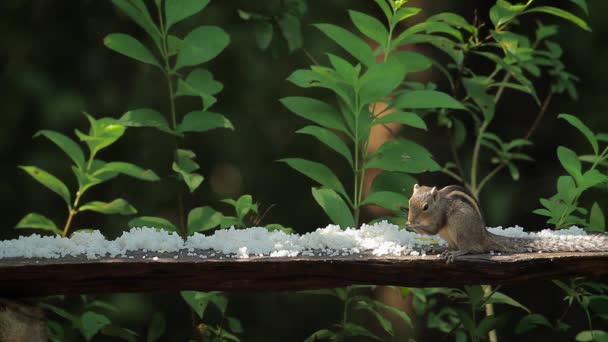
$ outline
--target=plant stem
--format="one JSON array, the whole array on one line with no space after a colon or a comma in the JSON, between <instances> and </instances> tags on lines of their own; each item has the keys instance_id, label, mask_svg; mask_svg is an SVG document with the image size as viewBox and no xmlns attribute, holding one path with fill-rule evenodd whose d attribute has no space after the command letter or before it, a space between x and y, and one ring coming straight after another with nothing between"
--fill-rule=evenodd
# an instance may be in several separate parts
<instances>
[{"instance_id":1,"label":"plant stem","mask_svg":"<svg viewBox=\"0 0 608 342\"><path fill-rule=\"evenodd\" d=\"M79 189L76 193L75 199L72 206L68 208L69 211L68 216L63 229L63 237L67 237L72 222L74 217L77 213L78 212L77 207L79 203L82 193L83 192Z\"/></svg>"},{"instance_id":2,"label":"plant stem","mask_svg":"<svg viewBox=\"0 0 608 342\"><path fill-rule=\"evenodd\" d=\"M355 121L354 144L354 182L353 199L354 219L355 227L359 227L359 215L360 217L359 200L360 196L359 191L359 186L360 178L362 178L362 175L360 175L359 160L360 149L359 142L359 118L361 110L359 107L359 96L358 91L359 90L355 89L355 106L356 110L355 115Z\"/></svg>"},{"instance_id":3,"label":"plant stem","mask_svg":"<svg viewBox=\"0 0 608 342\"><path fill-rule=\"evenodd\" d=\"M481 143L482 137L489 123L488 121L484 121L480 127L476 139L473 151L471 167L470 184L470 190L474 196L474 197L478 198L479 192L477 188L478 187L477 182L477 175L479 158L479 154Z\"/></svg>"},{"instance_id":4,"label":"plant stem","mask_svg":"<svg viewBox=\"0 0 608 342\"><path fill-rule=\"evenodd\" d=\"M496 292L492 290L492 285L482 285L482 288L484 293L487 297L486 301ZM489 303L490 304L486 303L484 304L485 308L485 311L486 317L493 316L495 313L493 304ZM490 342L497 342L498 340L497 333L495 329L493 329L488 332L488 338Z\"/></svg>"}]
</instances>

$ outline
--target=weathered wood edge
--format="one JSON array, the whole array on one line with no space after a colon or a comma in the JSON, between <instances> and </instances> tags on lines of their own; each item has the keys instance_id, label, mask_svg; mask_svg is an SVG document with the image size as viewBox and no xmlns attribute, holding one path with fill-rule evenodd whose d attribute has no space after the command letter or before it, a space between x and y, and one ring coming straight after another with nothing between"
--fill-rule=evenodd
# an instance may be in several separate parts
<instances>
[{"instance_id":1,"label":"weathered wood edge","mask_svg":"<svg viewBox=\"0 0 608 342\"><path fill-rule=\"evenodd\" d=\"M334 257L327 256L279 258L266 256L243 259L229 258L206 251L197 251L209 258L180 254L178 259L174 259L175 253L154 254L146 252L146 258L142 259L143 253L135 253L132 258L102 258L88 261L85 257L54 259L0 259L0 296L38 296L56 294L66 294L194 290L259 291L298 290L335 287L356 284L393 285L419 287L452 286L471 284L510 284L566 276L596 276L608 273L608 252L588 253L536 253L495 256L485 255L465 256L448 265L437 256L418 256L380 257L369 255L357 255Z\"/></svg>"}]
</instances>

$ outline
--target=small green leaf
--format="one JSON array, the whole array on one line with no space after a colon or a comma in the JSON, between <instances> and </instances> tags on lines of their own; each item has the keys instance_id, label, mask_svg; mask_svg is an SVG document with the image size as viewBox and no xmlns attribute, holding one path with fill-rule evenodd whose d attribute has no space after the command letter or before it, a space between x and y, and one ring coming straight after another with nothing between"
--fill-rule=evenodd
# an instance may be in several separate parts
<instances>
[{"instance_id":1,"label":"small green leaf","mask_svg":"<svg viewBox=\"0 0 608 342\"><path fill-rule=\"evenodd\" d=\"M201 11L209 4L209 0L165 0L165 30L168 32L172 25Z\"/></svg>"},{"instance_id":2,"label":"small green leaf","mask_svg":"<svg viewBox=\"0 0 608 342\"><path fill-rule=\"evenodd\" d=\"M227 317L227 321L229 330L234 333L238 334L243 333L243 329L241 324L239 320L233 317Z\"/></svg>"},{"instance_id":3,"label":"small green leaf","mask_svg":"<svg viewBox=\"0 0 608 342\"><path fill-rule=\"evenodd\" d=\"M321 31L345 50L362 63L367 66L371 66L375 64L375 58L369 45L354 34L343 28L332 24L315 24L314 26Z\"/></svg>"},{"instance_id":4,"label":"small green leaf","mask_svg":"<svg viewBox=\"0 0 608 342\"><path fill-rule=\"evenodd\" d=\"M285 13L278 19L277 23L284 38L287 43L288 48L290 53L302 47L302 37L301 24L300 19L296 16L289 13Z\"/></svg>"},{"instance_id":5,"label":"small green leaf","mask_svg":"<svg viewBox=\"0 0 608 342\"><path fill-rule=\"evenodd\" d=\"M595 154L598 155L599 147L598 142L596 137L590 128L586 125L578 118L572 115L568 114L562 114L564 113L558 115L558 118L561 118L565 120L580 131L587 139L591 145Z\"/></svg>"},{"instance_id":6,"label":"small green leaf","mask_svg":"<svg viewBox=\"0 0 608 342\"><path fill-rule=\"evenodd\" d=\"M128 342L137 342L139 341L137 333L129 329L120 327L113 324L111 324L104 327L100 330L100 334L107 336L121 339Z\"/></svg>"},{"instance_id":7,"label":"small green leaf","mask_svg":"<svg viewBox=\"0 0 608 342\"><path fill-rule=\"evenodd\" d=\"M192 111L184 116L181 123L177 126L177 131L181 133L192 132L204 132L218 128L226 128L232 130L235 128L230 121L223 115L218 113L205 111Z\"/></svg>"},{"instance_id":8,"label":"small green leaf","mask_svg":"<svg viewBox=\"0 0 608 342\"><path fill-rule=\"evenodd\" d=\"M85 337L88 342L104 327L111 324L111 321L104 315L99 314L91 311L86 311L80 318L80 328L82 333Z\"/></svg>"},{"instance_id":9,"label":"small green leaf","mask_svg":"<svg viewBox=\"0 0 608 342\"><path fill-rule=\"evenodd\" d=\"M412 196L413 186L418 182L415 178L408 174L400 172L390 172L386 171L381 173L375 177L371 186L370 192L389 191L395 192L405 196L408 198ZM405 203L406 208L408 203Z\"/></svg>"},{"instance_id":10,"label":"small green leaf","mask_svg":"<svg viewBox=\"0 0 608 342\"><path fill-rule=\"evenodd\" d=\"M439 108L464 109L466 108L458 101L446 93L432 90L413 90L405 92L400 95L393 101L392 106L395 108L411 108L416 109Z\"/></svg>"},{"instance_id":11,"label":"small green leaf","mask_svg":"<svg viewBox=\"0 0 608 342\"><path fill-rule=\"evenodd\" d=\"M260 21L262 20L254 22L254 28L257 47L263 51L265 51L269 46L272 41L274 32L274 28L272 24L266 21Z\"/></svg>"},{"instance_id":12,"label":"small green leaf","mask_svg":"<svg viewBox=\"0 0 608 342\"><path fill-rule=\"evenodd\" d=\"M33 137L44 136L50 140L54 143L72 159L78 168L84 169L85 163L85 158L83 153L81 149L78 144L68 137L60 133L48 130L41 130L34 135Z\"/></svg>"},{"instance_id":13,"label":"small green leaf","mask_svg":"<svg viewBox=\"0 0 608 342\"><path fill-rule=\"evenodd\" d=\"M328 216L333 223L339 225L343 228L354 227L355 224L352 212L344 201L334 190L326 188L316 188L312 187L312 193L314 198Z\"/></svg>"},{"instance_id":14,"label":"small green leaf","mask_svg":"<svg viewBox=\"0 0 608 342\"><path fill-rule=\"evenodd\" d=\"M209 303L213 297L218 295L218 291L205 292L191 291L181 291L180 293L182 297L190 306L193 309L200 319L203 319L204 314Z\"/></svg>"},{"instance_id":15,"label":"small green leaf","mask_svg":"<svg viewBox=\"0 0 608 342\"><path fill-rule=\"evenodd\" d=\"M396 112L387 114L373 121L374 125L380 124L395 123L402 124L421 129L427 130L427 126L423 119L417 114L412 112Z\"/></svg>"},{"instance_id":16,"label":"small green leaf","mask_svg":"<svg viewBox=\"0 0 608 342\"><path fill-rule=\"evenodd\" d=\"M571 0L569 1L575 4L581 8L587 16L589 14L588 7L586 1L588 0Z\"/></svg>"},{"instance_id":17,"label":"small green leaf","mask_svg":"<svg viewBox=\"0 0 608 342\"><path fill-rule=\"evenodd\" d=\"M121 198L113 200L112 202L107 202L95 201L87 203L79 207L79 211L85 211L89 210L105 214L110 214L131 215L137 213L137 210L130 204L125 200Z\"/></svg>"},{"instance_id":18,"label":"small green leaf","mask_svg":"<svg viewBox=\"0 0 608 342\"><path fill-rule=\"evenodd\" d=\"M563 146L559 146L557 150L557 154L561 164L568 173L573 176L574 179L578 181L581 179L582 175L581 171L582 167L581 163L577 156L575 152Z\"/></svg>"},{"instance_id":19,"label":"small green leaf","mask_svg":"<svg viewBox=\"0 0 608 342\"><path fill-rule=\"evenodd\" d=\"M496 4L490 9L489 16L496 29L507 23L520 14L526 9L527 5L522 4L518 4L514 5L505 0L497 0Z\"/></svg>"},{"instance_id":20,"label":"small green leaf","mask_svg":"<svg viewBox=\"0 0 608 342\"><path fill-rule=\"evenodd\" d=\"M384 341L384 340L374 334L364 327L353 323L347 322L342 327L346 336L353 337L358 336L362 336L370 338L379 341Z\"/></svg>"},{"instance_id":21,"label":"small green leaf","mask_svg":"<svg viewBox=\"0 0 608 342\"><path fill-rule=\"evenodd\" d=\"M350 150L344 141L330 130L326 129L316 126L307 126L295 132L302 134L307 134L316 137L320 141L344 157L349 163L352 167L353 162Z\"/></svg>"},{"instance_id":22,"label":"small green leaf","mask_svg":"<svg viewBox=\"0 0 608 342\"><path fill-rule=\"evenodd\" d=\"M177 162L172 162L172 170L176 172L186 185L192 194L201 184L204 180L203 176L197 173L187 171Z\"/></svg>"},{"instance_id":23,"label":"small green leaf","mask_svg":"<svg viewBox=\"0 0 608 342\"><path fill-rule=\"evenodd\" d=\"M570 176L559 176L557 184L557 190L560 197L564 202L568 203L572 203L577 194L577 190L576 185L574 179Z\"/></svg>"},{"instance_id":24,"label":"small green leaf","mask_svg":"<svg viewBox=\"0 0 608 342\"><path fill-rule=\"evenodd\" d=\"M40 229L50 231L58 235L62 235L62 231L58 229L54 222L46 217L40 214L36 213L29 213L18 222L15 228L21 229L25 228L26 229Z\"/></svg>"},{"instance_id":25,"label":"small green leaf","mask_svg":"<svg viewBox=\"0 0 608 342\"><path fill-rule=\"evenodd\" d=\"M121 174L141 180L148 181L157 181L161 179L155 174L155 172L149 169L143 169L138 166L131 163L125 162L108 162L100 168L95 172L94 171L93 176L98 177L103 177L107 173L114 173Z\"/></svg>"},{"instance_id":26,"label":"small green leaf","mask_svg":"<svg viewBox=\"0 0 608 342\"><path fill-rule=\"evenodd\" d=\"M76 130L76 134L80 140L86 143L92 155L94 155L101 150L111 145L119 139L124 133L126 129L125 126L121 125L118 121L112 118L104 117L105 118L96 119L87 113L84 113L88 120L91 126L88 135Z\"/></svg>"},{"instance_id":27,"label":"small green leaf","mask_svg":"<svg viewBox=\"0 0 608 342\"><path fill-rule=\"evenodd\" d=\"M551 324L546 317L540 314L528 314L521 319L516 326L514 330L515 334L521 334L529 331L539 326L544 326L549 328L553 328Z\"/></svg>"},{"instance_id":28,"label":"small green leaf","mask_svg":"<svg viewBox=\"0 0 608 342\"><path fill-rule=\"evenodd\" d=\"M111 0L113 4L117 7L128 16L142 28L144 29L153 40L160 50L160 44L161 34L159 28L155 24L151 18L150 15L145 6L141 1L136 2L136 6L133 6L132 3L127 0Z\"/></svg>"},{"instance_id":29,"label":"small green leaf","mask_svg":"<svg viewBox=\"0 0 608 342\"><path fill-rule=\"evenodd\" d=\"M360 101L360 106L365 106L366 104L380 100L390 95L402 82L405 75L405 69L403 65L393 60L392 60L372 65L360 79L360 87L359 91Z\"/></svg>"},{"instance_id":30,"label":"small green leaf","mask_svg":"<svg viewBox=\"0 0 608 342\"><path fill-rule=\"evenodd\" d=\"M325 340L332 341L337 341L339 335L336 333L328 329L320 329L312 334L302 342L316 342ZM384 1L382 0L377 0L380 1Z\"/></svg>"},{"instance_id":31,"label":"small green leaf","mask_svg":"<svg viewBox=\"0 0 608 342\"><path fill-rule=\"evenodd\" d=\"M339 130L348 134L348 131L340 115L335 108L324 102L312 98L302 97L288 97L280 99L280 102L295 114L306 119L314 122L324 127Z\"/></svg>"},{"instance_id":32,"label":"small green leaf","mask_svg":"<svg viewBox=\"0 0 608 342\"><path fill-rule=\"evenodd\" d=\"M388 62L397 62L401 64L405 69L406 73L413 73L423 71L429 68L433 65L433 61L424 55L420 53L412 51L394 51L389 55Z\"/></svg>"},{"instance_id":33,"label":"small green leaf","mask_svg":"<svg viewBox=\"0 0 608 342\"><path fill-rule=\"evenodd\" d=\"M236 201L235 206L236 213L238 218L241 220L253 209L257 206L253 204L253 200L252 196L247 194L242 196Z\"/></svg>"},{"instance_id":34,"label":"small green leaf","mask_svg":"<svg viewBox=\"0 0 608 342\"><path fill-rule=\"evenodd\" d=\"M397 171L411 173L418 173L430 171L437 171L442 168L432 159L432 154L423 147L411 141L403 139L394 139L386 142L378 148L371 157L369 161L365 164L365 168L379 168L388 171Z\"/></svg>"},{"instance_id":35,"label":"small green leaf","mask_svg":"<svg viewBox=\"0 0 608 342\"><path fill-rule=\"evenodd\" d=\"M157 111L153 109L146 108L138 109L127 111L117 122L127 127L150 127L157 128L158 130L172 134L176 134L170 127L167 121L163 115Z\"/></svg>"},{"instance_id":36,"label":"small green leaf","mask_svg":"<svg viewBox=\"0 0 608 342\"><path fill-rule=\"evenodd\" d=\"M480 109L483 114L485 121L489 122L494 117L495 111L495 98L487 92L488 83L488 79L483 77L474 77L472 78L463 78L462 81L466 89L467 93L474 101Z\"/></svg>"},{"instance_id":37,"label":"small green leaf","mask_svg":"<svg viewBox=\"0 0 608 342\"><path fill-rule=\"evenodd\" d=\"M556 7L548 6L539 6L528 9L524 13L543 13L550 14L554 16L560 17L571 22L575 24L581 28L587 31L592 31L588 24L581 18L576 16L571 13Z\"/></svg>"},{"instance_id":38,"label":"small green leaf","mask_svg":"<svg viewBox=\"0 0 608 342\"><path fill-rule=\"evenodd\" d=\"M595 201L591 208L589 220L589 230L594 231L603 232L606 230L605 217L598 203Z\"/></svg>"},{"instance_id":39,"label":"small green leaf","mask_svg":"<svg viewBox=\"0 0 608 342\"><path fill-rule=\"evenodd\" d=\"M192 209L188 215L188 233L191 234L198 232L206 231L212 229L216 227L220 224L223 217L223 214L210 207L206 206Z\"/></svg>"},{"instance_id":40,"label":"small green leaf","mask_svg":"<svg viewBox=\"0 0 608 342\"><path fill-rule=\"evenodd\" d=\"M164 218L148 216L143 216L132 219L128 223L128 227L145 227L163 229L170 231L177 231L177 227Z\"/></svg>"},{"instance_id":41,"label":"small green leaf","mask_svg":"<svg viewBox=\"0 0 608 342\"><path fill-rule=\"evenodd\" d=\"M487 305L488 304L506 304L511 306L520 308L525 311L529 313L531 313L531 312L527 307L501 292L495 292L491 297L486 300Z\"/></svg>"},{"instance_id":42,"label":"small green leaf","mask_svg":"<svg viewBox=\"0 0 608 342\"><path fill-rule=\"evenodd\" d=\"M185 36L182 43L182 47L177 56L175 70L188 66L197 65L211 60L224 50L230 41L229 35L221 28L214 26L200 26L189 33Z\"/></svg>"},{"instance_id":43,"label":"small green leaf","mask_svg":"<svg viewBox=\"0 0 608 342\"><path fill-rule=\"evenodd\" d=\"M162 68L161 67L156 58L148 49L148 48L135 38L129 35L121 33L108 34L104 39L104 45L110 49L133 59Z\"/></svg>"},{"instance_id":44,"label":"small green leaf","mask_svg":"<svg viewBox=\"0 0 608 342\"><path fill-rule=\"evenodd\" d=\"M491 330L495 329L498 320L495 315L490 315L485 317L484 317L478 325L476 331L477 336L487 336L488 332Z\"/></svg>"},{"instance_id":45,"label":"small green leaf","mask_svg":"<svg viewBox=\"0 0 608 342\"><path fill-rule=\"evenodd\" d=\"M29 174L30 176L43 185L63 198L69 208L71 205L71 196L69 191L67 187L64 183L54 176L47 172L37 167L33 166L18 166L23 170Z\"/></svg>"},{"instance_id":46,"label":"small green leaf","mask_svg":"<svg viewBox=\"0 0 608 342\"><path fill-rule=\"evenodd\" d=\"M348 197L342 184L338 178L333 172L333 171L323 164L299 158L288 158L279 160L287 164L294 169L303 174L327 188L335 190L346 197Z\"/></svg>"},{"instance_id":47,"label":"small green leaf","mask_svg":"<svg viewBox=\"0 0 608 342\"><path fill-rule=\"evenodd\" d=\"M380 7L386 18L388 22L391 22L393 13L391 9L387 3L386 0L374 0L379 7Z\"/></svg>"},{"instance_id":48,"label":"small green leaf","mask_svg":"<svg viewBox=\"0 0 608 342\"><path fill-rule=\"evenodd\" d=\"M180 79L178 82L178 88L175 96L197 96L201 97L203 104L203 110L206 110L212 106L217 101L214 95L220 92L223 88L223 84L215 80L212 73L205 69L201 68L196 68L187 76L185 80Z\"/></svg>"},{"instance_id":49,"label":"small green leaf","mask_svg":"<svg viewBox=\"0 0 608 342\"><path fill-rule=\"evenodd\" d=\"M409 198L402 194L394 192L388 191L380 191L376 192L372 192L367 195L361 204L362 205L375 204L392 211L397 212L404 208L408 206Z\"/></svg>"},{"instance_id":50,"label":"small green leaf","mask_svg":"<svg viewBox=\"0 0 608 342\"><path fill-rule=\"evenodd\" d=\"M405 312L395 307L388 305L382 301L374 300L373 303L375 307L381 308L397 316L405 323L408 328L413 329L414 327L411 319L409 315Z\"/></svg>"},{"instance_id":51,"label":"small green leaf","mask_svg":"<svg viewBox=\"0 0 608 342\"><path fill-rule=\"evenodd\" d=\"M383 24L377 19L373 17L363 13L352 10L348 10L351 19L359 31L383 46L385 45L388 39L389 34L384 24Z\"/></svg>"}]
</instances>

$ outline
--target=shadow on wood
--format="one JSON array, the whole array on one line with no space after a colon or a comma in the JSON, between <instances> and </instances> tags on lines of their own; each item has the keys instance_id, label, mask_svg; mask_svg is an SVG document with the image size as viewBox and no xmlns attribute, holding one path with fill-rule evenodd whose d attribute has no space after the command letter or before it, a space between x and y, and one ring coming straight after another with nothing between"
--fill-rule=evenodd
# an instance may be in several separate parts
<instances>
[{"instance_id":1,"label":"shadow on wood","mask_svg":"<svg viewBox=\"0 0 608 342\"><path fill-rule=\"evenodd\" d=\"M131 258L102 258L90 261L85 258L39 259L0 259L0 296L38 296L54 294L69 294L193 290L252 291L298 290L335 287L356 284L392 285L418 287L455 286L469 284L509 284L563 276L586 275L599 275L608 273L608 253L543 253L517 254L497 256L479 255L461 257L452 264L447 264L437 256L424 256L380 257L365 255L355 255L340 257L329 257L325 256L284 258L266 257L252 257L245 259L216 255L209 251L195 251L207 257L189 256L184 253L167 253L162 254L146 253L133 253Z\"/></svg>"}]
</instances>

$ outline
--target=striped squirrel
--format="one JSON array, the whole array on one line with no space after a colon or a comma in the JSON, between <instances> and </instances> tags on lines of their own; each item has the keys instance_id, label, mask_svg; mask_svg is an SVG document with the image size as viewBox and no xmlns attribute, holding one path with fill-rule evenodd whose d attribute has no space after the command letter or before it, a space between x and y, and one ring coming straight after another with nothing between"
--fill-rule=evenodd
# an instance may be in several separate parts
<instances>
[{"instance_id":1,"label":"striped squirrel","mask_svg":"<svg viewBox=\"0 0 608 342\"><path fill-rule=\"evenodd\" d=\"M447 186L439 190L435 187L422 186L415 184L411 198L409 199L408 226L419 234L432 235L438 235L448 243L448 248L440 255L449 263L459 256L470 254L487 253L492 251L512 253L531 252L564 252L577 251L581 252L600 251L608 251L608 235L590 235L570 236L566 239L547 237L515 238L493 234L486 230L483 215L478 201L466 190L462 187L454 185Z\"/></svg>"}]
</instances>

